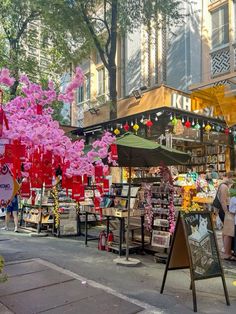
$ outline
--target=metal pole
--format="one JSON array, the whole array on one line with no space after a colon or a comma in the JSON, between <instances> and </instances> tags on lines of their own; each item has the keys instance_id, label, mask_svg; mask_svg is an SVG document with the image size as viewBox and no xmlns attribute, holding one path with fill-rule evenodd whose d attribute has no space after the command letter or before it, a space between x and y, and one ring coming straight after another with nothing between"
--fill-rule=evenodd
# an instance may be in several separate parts
<instances>
[{"instance_id":1,"label":"metal pole","mask_svg":"<svg viewBox=\"0 0 236 314\"><path fill-rule=\"evenodd\" d=\"M129 238L130 222L130 202L131 186L131 166L129 166L129 181L128 198L128 216L127 220L128 220L127 224L126 239L126 259L128 262L129 256Z\"/></svg>"},{"instance_id":2,"label":"metal pole","mask_svg":"<svg viewBox=\"0 0 236 314\"><path fill-rule=\"evenodd\" d=\"M40 206L38 210L39 210L39 217L37 229L37 231L38 235L41 231L42 217L42 207L43 191L43 184L41 188L40 202Z\"/></svg>"}]
</instances>

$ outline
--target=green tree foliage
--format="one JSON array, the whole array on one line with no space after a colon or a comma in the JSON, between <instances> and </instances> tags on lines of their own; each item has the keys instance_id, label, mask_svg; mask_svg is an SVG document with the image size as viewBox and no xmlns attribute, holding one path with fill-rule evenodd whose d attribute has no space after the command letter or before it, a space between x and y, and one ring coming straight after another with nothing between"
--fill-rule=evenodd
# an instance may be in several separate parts
<instances>
[{"instance_id":1,"label":"green tree foliage","mask_svg":"<svg viewBox=\"0 0 236 314\"><path fill-rule=\"evenodd\" d=\"M25 45L27 41L32 42L34 36L33 32L29 32L26 39L26 34L30 23L34 22L38 22L41 14L41 7L37 4L43 1L36 1L24 0L20 1L14 0L0 0L0 39L0 66L8 67L16 80L15 85L12 87L11 94L15 96L18 84L18 79L20 71L25 72L34 76L37 68L37 61L28 56Z\"/></svg>"},{"instance_id":2,"label":"green tree foliage","mask_svg":"<svg viewBox=\"0 0 236 314\"><path fill-rule=\"evenodd\" d=\"M20 73L26 73L32 81L37 81L44 84L49 76L54 80L58 79L64 64L63 62L67 57L65 48L62 48L65 43L62 39L62 34L58 33L53 43L51 40L50 28L50 23L47 24L48 13L47 0L0 0L0 68L5 67L9 68L12 75L16 80L14 85L10 91L10 97L15 97L17 93L18 81ZM63 105L60 101L55 104L55 117L60 121L64 120L60 113ZM47 57L44 60L44 68L39 60L39 54ZM54 42L56 45L52 46Z\"/></svg>"},{"instance_id":3,"label":"green tree foliage","mask_svg":"<svg viewBox=\"0 0 236 314\"><path fill-rule=\"evenodd\" d=\"M163 24L167 25L182 23L183 19L183 15L180 8L182 3L189 0L182 1L174 0L58 0L53 2L50 11L53 15L52 19L56 28L63 27L64 34L70 34L71 38L79 43L78 49L85 48L81 50L87 52L87 51L96 48L104 65L108 71L109 75L109 90L112 112L112 116L116 117L117 90L116 89L116 75L117 67L116 63L117 41L118 36L122 36L128 32L133 32L135 28L141 24L149 25L150 21L154 21L160 28Z\"/></svg>"}]
</instances>

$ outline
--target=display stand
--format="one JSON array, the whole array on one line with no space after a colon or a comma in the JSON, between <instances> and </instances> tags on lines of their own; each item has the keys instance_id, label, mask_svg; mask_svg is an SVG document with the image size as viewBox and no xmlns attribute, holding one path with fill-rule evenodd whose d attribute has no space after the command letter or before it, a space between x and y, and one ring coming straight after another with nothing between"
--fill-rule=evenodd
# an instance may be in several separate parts
<instances>
[{"instance_id":1,"label":"display stand","mask_svg":"<svg viewBox=\"0 0 236 314\"><path fill-rule=\"evenodd\" d=\"M52 210L53 205L51 204L44 204L40 205L23 205L22 208L22 217L21 228L29 229L26 225L29 224L33 226L36 226L36 229L30 229L32 231L36 231L37 229L37 233L41 233L42 227L46 225L48 229L48 227L53 225L53 221ZM24 221L24 226L23 224Z\"/></svg>"},{"instance_id":2,"label":"display stand","mask_svg":"<svg viewBox=\"0 0 236 314\"><path fill-rule=\"evenodd\" d=\"M191 282L190 288L192 291L194 312L197 312L197 303L195 281L202 280L210 278L221 277L226 301L226 305L230 305L229 298L222 266L216 237L210 213L208 212L193 212L186 214L179 213L175 230L168 258L160 292L162 294L164 290L167 274L169 270L183 269L190 268Z\"/></svg>"},{"instance_id":3,"label":"display stand","mask_svg":"<svg viewBox=\"0 0 236 314\"><path fill-rule=\"evenodd\" d=\"M119 221L119 241L117 246L113 243L107 245L107 250L113 251L117 253L121 256L126 252L126 246L123 245L124 241L125 227L125 220L128 216L128 211L121 211L114 208L107 208L102 210L102 215L106 221L106 231L109 235L110 227L110 221L116 219ZM141 244L131 244L130 251L144 251L144 210L134 210L130 212L130 217L141 217ZM95 237L88 234L88 223L87 218L85 219L85 244L87 247L88 241L98 240L98 237ZM91 214L96 214L96 211L92 208L86 207L86 211L84 213L85 217Z\"/></svg>"},{"instance_id":4,"label":"display stand","mask_svg":"<svg viewBox=\"0 0 236 314\"><path fill-rule=\"evenodd\" d=\"M53 222L53 234L58 237L67 236L77 236L78 234L78 218L77 207L78 207L77 203L73 202L68 196L67 198L65 191L62 190L58 191L59 187L59 185L55 185L53 189L52 193L51 193L54 199Z\"/></svg>"}]
</instances>

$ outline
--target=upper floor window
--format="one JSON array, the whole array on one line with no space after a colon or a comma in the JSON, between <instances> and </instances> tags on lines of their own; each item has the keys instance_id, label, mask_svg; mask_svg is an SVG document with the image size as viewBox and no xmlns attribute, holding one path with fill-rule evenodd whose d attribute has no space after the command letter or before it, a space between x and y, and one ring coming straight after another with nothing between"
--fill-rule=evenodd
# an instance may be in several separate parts
<instances>
[{"instance_id":1,"label":"upper floor window","mask_svg":"<svg viewBox=\"0 0 236 314\"><path fill-rule=\"evenodd\" d=\"M212 27L212 47L213 49L221 46L222 45L227 44L229 41L229 18L228 5L223 5L215 10L211 13Z\"/></svg>"},{"instance_id":2,"label":"upper floor window","mask_svg":"<svg viewBox=\"0 0 236 314\"><path fill-rule=\"evenodd\" d=\"M89 75L85 75L84 80L84 84L78 88L77 93L77 103L81 103L85 101L90 99L90 77Z\"/></svg>"},{"instance_id":3,"label":"upper floor window","mask_svg":"<svg viewBox=\"0 0 236 314\"><path fill-rule=\"evenodd\" d=\"M97 70L98 87L97 94L98 96L106 94L105 93L106 89L105 78L106 80L105 73L105 68L102 68Z\"/></svg>"}]
</instances>

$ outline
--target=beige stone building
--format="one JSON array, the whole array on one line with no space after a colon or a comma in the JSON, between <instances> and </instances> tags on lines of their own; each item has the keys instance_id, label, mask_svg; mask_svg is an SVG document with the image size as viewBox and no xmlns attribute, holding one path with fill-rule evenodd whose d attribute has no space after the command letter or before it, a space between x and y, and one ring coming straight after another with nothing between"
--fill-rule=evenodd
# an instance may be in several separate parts
<instances>
[{"instance_id":1,"label":"beige stone building","mask_svg":"<svg viewBox=\"0 0 236 314\"><path fill-rule=\"evenodd\" d=\"M143 25L132 34L127 34L126 38L119 40L117 54L117 88L119 101L118 108L118 119L135 113L135 104L131 113L130 109L137 99L131 96L135 90L149 99L153 94L158 95L161 91L152 92L164 84L172 88L171 95L176 93L185 97L193 90L219 84L227 84L233 89L236 82L236 0L198 0L188 4L182 3L182 9L184 16L184 21L175 27L159 29L154 21L149 32ZM85 74L84 85L77 92L76 99L72 109L72 125L82 127L93 125L109 120L109 107L104 104L109 99L108 88L108 74L96 52L81 64ZM143 100L141 110L145 112L158 106L159 101L152 101L147 104ZM163 106L168 105L163 102Z\"/></svg>"}]
</instances>

